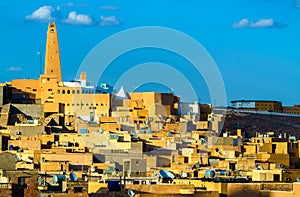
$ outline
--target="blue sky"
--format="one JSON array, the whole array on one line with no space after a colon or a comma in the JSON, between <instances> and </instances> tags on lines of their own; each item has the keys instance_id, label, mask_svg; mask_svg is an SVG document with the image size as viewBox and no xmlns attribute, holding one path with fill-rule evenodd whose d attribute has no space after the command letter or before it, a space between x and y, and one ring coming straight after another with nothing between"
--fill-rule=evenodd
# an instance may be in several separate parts
<instances>
[{"instance_id":1,"label":"blue sky","mask_svg":"<svg viewBox=\"0 0 300 197\"><path fill-rule=\"evenodd\" d=\"M39 67L39 58L37 50L44 54L47 25L48 21L56 21L58 27L63 77L66 82L75 78L76 72L87 53L100 42L109 36L126 29L143 26L163 26L179 30L194 38L206 48L218 66L224 81L228 101L236 99L257 99L280 100L287 105L300 104L300 2L296 0L168 0L137 1L139 0L64 1L0 0L0 16L1 26L0 37L1 67L0 82L10 81L15 78L38 78L40 72ZM204 83L200 80L199 85L203 90L203 95L199 98L201 102L212 102L209 97L208 90ZM123 62L129 63L135 58L134 53L115 62L122 66ZM163 63L176 64L173 56L162 53L166 58ZM150 51L138 52L139 57L147 56L147 61L152 60L146 55ZM155 52L151 51L151 55L159 56L160 51ZM165 84L172 89L174 84ZM166 77L170 77L167 73Z\"/></svg>"}]
</instances>

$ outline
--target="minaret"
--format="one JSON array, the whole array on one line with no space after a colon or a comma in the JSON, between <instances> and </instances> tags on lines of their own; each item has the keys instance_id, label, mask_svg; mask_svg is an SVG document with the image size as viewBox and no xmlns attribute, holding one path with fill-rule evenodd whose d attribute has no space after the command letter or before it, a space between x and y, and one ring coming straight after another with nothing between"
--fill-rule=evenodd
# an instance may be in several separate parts
<instances>
[{"instance_id":1,"label":"minaret","mask_svg":"<svg viewBox=\"0 0 300 197\"><path fill-rule=\"evenodd\" d=\"M58 36L55 22L50 22L52 23L49 23L47 34L46 48L45 61L45 65L44 76L48 76L52 78L53 77L57 77L57 81L60 82L62 81L62 77L60 60L59 45L58 40Z\"/></svg>"}]
</instances>

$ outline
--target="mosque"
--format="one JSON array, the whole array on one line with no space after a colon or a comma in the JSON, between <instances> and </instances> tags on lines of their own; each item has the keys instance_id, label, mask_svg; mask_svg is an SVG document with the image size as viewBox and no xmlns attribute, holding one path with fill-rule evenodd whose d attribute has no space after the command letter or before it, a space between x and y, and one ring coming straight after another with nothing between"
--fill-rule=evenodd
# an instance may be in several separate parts
<instances>
[{"instance_id":1,"label":"mosque","mask_svg":"<svg viewBox=\"0 0 300 197\"><path fill-rule=\"evenodd\" d=\"M53 119L57 121L58 125L62 125L68 129L73 130L77 116L86 117L90 121L98 121L102 117L108 117L121 118L126 117L126 120L131 123L143 124L150 119L157 118L158 120L170 118L176 119L178 114L178 107L180 98L171 93L140 92L126 93L123 88L115 95L108 93L99 92L95 91L95 87L88 84L86 73L82 72L79 79L71 82L63 82L58 38L58 34L55 22L50 22L48 26L46 45L44 72L38 79L15 79L5 85L2 85L3 92L6 92L6 96L2 104L9 103L32 104L37 104L42 105L44 119Z\"/></svg>"}]
</instances>

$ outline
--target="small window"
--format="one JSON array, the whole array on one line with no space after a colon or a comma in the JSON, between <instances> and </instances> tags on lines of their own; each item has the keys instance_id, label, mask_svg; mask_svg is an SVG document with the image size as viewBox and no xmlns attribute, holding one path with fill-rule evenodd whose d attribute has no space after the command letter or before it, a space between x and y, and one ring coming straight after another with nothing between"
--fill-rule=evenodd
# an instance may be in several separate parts
<instances>
[{"instance_id":1,"label":"small window","mask_svg":"<svg viewBox=\"0 0 300 197\"><path fill-rule=\"evenodd\" d=\"M47 78L47 81L50 81L50 78Z\"/></svg>"},{"instance_id":2,"label":"small window","mask_svg":"<svg viewBox=\"0 0 300 197\"><path fill-rule=\"evenodd\" d=\"M67 90L67 94L70 94L70 90Z\"/></svg>"},{"instance_id":3,"label":"small window","mask_svg":"<svg viewBox=\"0 0 300 197\"><path fill-rule=\"evenodd\" d=\"M48 91L52 91L52 89L48 89Z\"/></svg>"},{"instance_id":4,"label":"small window","mask_svg":"<svg viewBox=\"0 0 300 197\"><path fill-rule=\"evenodd\" d=\"M60 94L60 90L57 90L57 94Z\"/></svg>"},{"instance_id":5,"label":"small window","mask_svg":"<svg viewBox=\"0 0 300 197\"><path fill-rule=\"evenodd\" d=\"M80 94L80 92L81 91L77 90L77 94Z\"/></svg>"},{"instance_id":6,"label":"small window","mask_svg":"<svg viewBox=\"0 0 300 197\"><path fill-rule=\"evenodd\" d=\"M184 163L188 163L189 159L188 157L184 157Z\"/></svg>"},{"instance_id":7,"label":"small window","mask_svg":"<svg viewBox=\"0 0 300 197\"><path fill-rule=\"evenodd\" d=\"M62 94L65 94L65 90L62 90Z\"/></svg>"},{"instance_id":8,"label":"small window","mask_svg":"<svg viewBox=\"0 0 300 197\"><path fill-rule=\"evenodd\" d=\"M36 89L31 90L34 92L35 92L38 90Z\"/></svg>"},{"instance_id":9,"label":"small window","mask_svg":"<svg viewBox=\"0 0 300 197\"><path fill-rule=\"evenodd\" d=\"M75 90L72 90L72 94L75 94Z\"/></svg>"}]
</instances>

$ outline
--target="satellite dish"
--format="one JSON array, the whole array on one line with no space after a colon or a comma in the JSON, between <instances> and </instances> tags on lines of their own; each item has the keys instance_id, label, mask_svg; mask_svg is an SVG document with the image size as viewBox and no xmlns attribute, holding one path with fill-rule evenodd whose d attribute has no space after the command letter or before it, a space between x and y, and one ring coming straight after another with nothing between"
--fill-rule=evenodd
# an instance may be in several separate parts
<instances>
[{"instance_id":1,"label":"satellite dish","mask_svg":"<svg viewBox=\"0 0 300 197\"><path fill-rule=\"evenodd\" d=\"M15 156L16 161L20 161L20 159L18 155Z\"/></svg>"},{"instance_id":2,"label":"satellite dish","mask_svg":"<svg viewBox=\"0 0 300 197\"><path fill-rule=\"evenodd\" d=\"M95 167L93 166L91 166L91 172L95 172Z\"/></svg>"},{"instance_id":3,"label":"satellite dish","mask_svg":"<svg viewBox=\"0 0 300 197\"><path fill-rule=\"evenodd\" d=\"M38 185L43 185L45 181L40 177L38 177Z\"/></svg>"},{"instance_id":4,"label":"satellite dish","mask_svg":"<svg viewBox=\"0 0 300 197\"><path fill-rule=\"evenodd\" d=\"M56 184L58 182L58 178L57 175L53 175L52 182L52 184Z\"/></svg>"},{"instance_id":5,"label":"satellite dish","mask_svg":"<svg viewBox=\"0 0 300 197\"><path fill-rule=\"evenodd\" d=\"M262 170L262 167L260 165L256 165L256 169L258 170Z\"/></svg>"},{"instance_id":6,"label":"satellite dish","mask_svg":"<svg viewBox=\"0 0 300 197\"><path fill-rule=\"evenodd\" d=\"M79 180L78 179L77 175L73 172L72 171L69 175L70 181L71 181L75 182Z\"/></svg>"},{"instance_id":7,"label":"satellite dish","mask_svg":"<svg viewBox=\"0 0 300 197\"><path fill-rule=\"evenodd\" d=\"M132 190L128 190L128 194L130 197L134 197L135 195L135 194Z\"/></svg>"}]
</instances>

